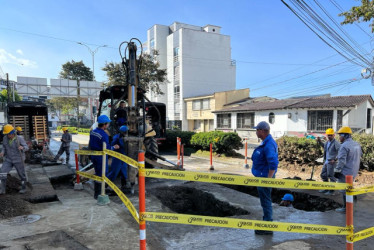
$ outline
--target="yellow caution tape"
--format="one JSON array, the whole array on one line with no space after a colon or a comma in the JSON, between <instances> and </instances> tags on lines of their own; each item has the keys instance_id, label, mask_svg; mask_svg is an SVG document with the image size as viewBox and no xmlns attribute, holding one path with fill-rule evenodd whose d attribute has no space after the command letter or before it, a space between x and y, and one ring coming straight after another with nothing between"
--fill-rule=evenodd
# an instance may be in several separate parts
<instances>
[{"instance_id":1,"label":"yellow caution tape","mask_svg":"<svg viewBox=\"0 0 374 250\"><path fill-rule=\"evenodd\" d=\"M365 186L367 187L362 187L358 188L348 189L347 192L348 195L356 195L372 192L374 192L374 186Z\"/></svg>"},{"instance_id":2,"label":"yellow caution tape","mask_svg":"<svg viewBox=\"0 0 374 250\"><path fill-rule=\"evenodd\" d=\"M284 179L264 178L242 176L222 174L203 173L199 172L183 171L166 170L156 169L146 169L146 177L155 178L182 180L203 182L216 183L238 185L254 186L267 187L286 188L295 189L311 189L340 190L344 190L348 185L345 183L319 182L311 181L304 181Z\"/></svg>"},{"instance_id":3,"label":"yellow caution tape","mask_svg":"<svg viewBox=\"0 0 374 250\"><path fill-rule=\"evenodd\" d=\"M169 223L206 226L233 228L243 229L262 230L276 231L298 233L333 235L348 235L350 231L350 228L344 227L321 225L309 224L295 223L275 222L255 220L239 219L217 217L203 216L180 214L150 212L140 213L141 218L147 221Z\"/></svg>"},{"instance_id":4,"label":"yellow caution tape","mask_svg":"<svg viewBox=\"0 0 374 250\"><path fill-rule=\"evenodd\" d=\"M102 182L102 177L101 177L94 175L86 173L87 172L76 171L76 174L80 176L86 177L87 178L92 179L96 181Z\"/></svg>"},{"instance_id":5,"label":"yellow caution tape","mask_svg":"<svg viewBox=\"0 0 374 250\"><path fill-rule=\"evenodd\" d=\"M75 152L74 150L75 154L84 155L104 155L104 152L102 151L85 150L84 150L75 150Z\"/></svg>"},{"instance_id":6,"label":"yellow caution tape","mask_svg":"<svg viewBox=\"0 0 374 250\"><path fill-rule=\"evenodd\" d=\"M356 242L372 236L374 235L374 227L372 227L358 232L352 235L347 236L347 240L351 242Z\"/></svg>"},{"instance_id":7,"label":"yellow caution tape","mask_svg":"<svg viewBox=\"0 0 374 250\"><path fill-rule=\"evenodd\" d=\"M113 183L106 177L105 178L105 182L115 191L118 196L122 201L137 222L139 225L139 215L137 211L131 202L123 192Z\"/></svg>"},{"instance_id":8,"label":"yellow caution tape","mask_svg":"<svg viewBox=\"0 0 374 250\"><path fill-rule=\"evenodd\" d=\"M121 160L126 163L136 168L138 168L138 164L139 165L137 161L129 157L117 152L110 150L105 149L104 152L116 158Z\"/></svg>"}]
</instances>

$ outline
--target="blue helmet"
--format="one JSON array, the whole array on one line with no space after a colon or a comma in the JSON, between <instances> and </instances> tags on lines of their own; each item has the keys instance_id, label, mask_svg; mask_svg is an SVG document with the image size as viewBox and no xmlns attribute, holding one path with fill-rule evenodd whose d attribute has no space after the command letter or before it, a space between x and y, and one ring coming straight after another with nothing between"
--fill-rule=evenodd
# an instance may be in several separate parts
<instances>
[{"instance_id":1,"label":"blue helmet","mask_svg":"<svg viewBox=\"0 0 374 250\"><path fill-rule=\"evenodd\" d=\"M294 198L292 194L287 193L287 195L286 193L282 199L284 201L289 201L293 202L294 200Z\"/></svg>"},{"instance_id":2,"label":"blue helmet","mask_svg":"<svg viewBox=\"0 0 374 250\"><path fill-rule=\"evenodd\" d=\"M120 127L119 131L122 132L127 132L128 131L128 127L125 125L124 125Z\"/></svg>"},{"instance_id":3,"label":"blue helmet","mask_svg":"<svg viewBox=\"0 0 374 250\"><path fill-rule=\"evenodd\" d=\"M108 117L107 115L100 115L97 120L97 121L99 124L103 124L111 122L111 121Z\"/></svg>"}]
</instances>

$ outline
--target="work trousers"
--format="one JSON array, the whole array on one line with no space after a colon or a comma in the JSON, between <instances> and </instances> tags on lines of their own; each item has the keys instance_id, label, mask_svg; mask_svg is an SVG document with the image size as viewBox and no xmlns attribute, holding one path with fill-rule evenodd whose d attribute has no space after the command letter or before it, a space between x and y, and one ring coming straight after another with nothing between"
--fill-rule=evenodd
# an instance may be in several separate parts
<instances>
[{"instance_id":1,"label":"work trousers","mask_svg":"<svg viewBox=\"0 0 374 250\"><path fill-rule=\"evenodd\" d=\"M25 163L21 162L13 163L8 161L4 161L2 167L0 171L0 175L2 179L6 179L7 174L10 172L13 167L15 167L18 174L22 182L23 181L27 181L24 164Z\"/></svg>"},{"instance_id":2,"label":"work trousers","mask_svg":"<svg viewBox=\"0 0 374 250\"><path fill-rule=\"evenodd\" d=\"M336 167L336 163L332 164L327 163L325 162L322 169L321 174L321 178L324 182L328 182L330 179L330 182L336 182L336 178L334 176L334 168Z\"/></svg>"},{"instance_id":3,"label":"work trousers","mask_svg":"<svg viewBox=\"0 0 374 250\"><path fill-rule=\"evenodd\" d=\"M257 187L258 192L260 200L261 205L263 210L263 220L266 221L273 221L272 214L272 203L271 194L272 188L264 187Z\"/></svg>"},{"instance_id":4,"label":"work trousers","mask_svg":"<svg viewBox=\"0 0 374 250\"><path fill-rule=\"evenodd\" d=\"M66 163L68 163L70 158L70 147L65 147L61 145L57 155L56 154L55 160L59 160L58 159L65 151L66 155Z\"/></svg>"}]
</instances>

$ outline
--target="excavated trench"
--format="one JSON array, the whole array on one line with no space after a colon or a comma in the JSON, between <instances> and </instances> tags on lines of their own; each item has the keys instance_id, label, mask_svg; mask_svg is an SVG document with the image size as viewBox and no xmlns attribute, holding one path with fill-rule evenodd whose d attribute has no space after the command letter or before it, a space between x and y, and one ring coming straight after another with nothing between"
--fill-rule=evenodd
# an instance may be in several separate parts
<instances>
[{"instance_id":1,"label":"excavated trench","mask_svg":"<svg viewBox=\"0 0 374 250\"><path fill-rule=\"evenodd\" d=\"M226 202L218 200L212 194L199 190L195 188L179 186L163 186L151 190L150 192L158 198L161 202L164 205L173 211L177 213L197 215L208 216L225 217L237 215L245 215L250 213L246 210L233 206Z\"/></svg>"},{"instance_id":2,"label":"excavated trench","mask_svg":"<svg viewBox=\"0 0 374 250\"><path fill-rule=\"evenodd\" d=\"M273 203L279 204L283 198L284 194L289 193L294 196L293 208L305 211L318 211L323 212L336 209L342 206L333 200L328 198L318 197L320 196L312 195L307 193L291 191L291 190L272 188L272 199ZM258 197L257 187L248 186L232 185L227 185L223 184L221 185L234 190L254 196ZM335 195L340 197L341 195L339 192L335 191Z\"/></svg>"}]
</instances>

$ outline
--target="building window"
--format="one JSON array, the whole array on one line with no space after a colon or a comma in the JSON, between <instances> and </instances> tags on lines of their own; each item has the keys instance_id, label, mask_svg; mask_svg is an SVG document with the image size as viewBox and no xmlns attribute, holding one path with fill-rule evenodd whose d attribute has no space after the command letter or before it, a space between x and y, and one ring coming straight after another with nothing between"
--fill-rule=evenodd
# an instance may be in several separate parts
<instances>
[{"instance_id":1,"label":"building window","mask_svg":"<svg viewBox=\"0 0 374 250\"><path fill-rule=\"evenodd\" d=\"M200 110L201 108L201 101L199 100L193 100L192 105L192 109L195 110Z\"/></svg>"},{"instance_id":2,"label":"building window","mask_svg":"<svg viewBox=\"0 0 374 250\"><path fill-rule=\"evenodd\" d=\"M179 60L178 56L179 58L179 47L175 47L173 51L174 58L174 62L178 62Z\"/></svg>"},{"instance_id":3,"label":"building window","mask_svg":"<svg viewBox=\"0 0 374 250\"><path fill-rule=\"evenodd\" d=\"M179 99L180 97L180 86L178 85L176 86L174 86L174 97L175 99Z\"/></svg>"},{"instance_id":4,"label":"building window","mask_svg":"<svg viewBox=\"0 0 374 250\"><path fill-rule=\"evenodd\" d=\"M275 115L272 111L270 114L269 112L269 122L270 124L274 124L275 122Z\"/></svg>"},{"instance_id":5,"label":"building window","mask_svg":"<svg viewBox=\"0 0 374 250\"><path fill-rule=\"evenodd\" d=\"M247 129L252 128L255 126L254 123L254 113L238 113L237 116L237 128Z\"/></svg>"},{"instance_id":6,"label":"building window","mask_svg":"<svg viewBox=\"0 0 374 250\"><path fill-rule=\"evenodd\" d=\"M175 112L175 115L179 115L180 113L180 103L176 103L174 104L175 110L174 114Z\"/></svg>"},{"instance_id":7,"label":"building window","mask_svg":"<svg viewBox=\"0 0 374 250\"><path fill-rule=\"evenodd\" d=\"M175 66L174 69L174 80L176 80L176 81L180 79L180 67L179 66Z\"/></svg>"},{"instance_id":8,"label":"building window","mask_svg":"<svg viewBox=\"0 0 374 250\"><path fill-rule=\"evenodd\" d=\"M210 109L210 99L203 99L202 102L202 108L203 110Z\"/></svg>"},{"instance_id":9,"label":"building window","mask_svg":"<svg viewBox=\"0 0 374 250\"><path fill-rule=\"evenodd\" d=\"M340 129L342 127L343 121L343 110L337 110L337 127L335 128Z\"/></svg>"},{"instance_id":10,"label":"building window","mask_svg":"<svg viewBox=\"0 0 374 250\"><path fill-rule=\"evenodd\" d=\"M318 111L308 111L308 125L307 129L309 130L320 131L324 131L329 128L332 128L333 122L333 111L331 110L325 110L321 111L316 110Z\"/></svg>"},{"instance_id":11,"label":"building window","mask_svg":"<svg viewBox=\"0 0 374 250\"><path fill-rule=\"evenodd\" d=\"M366 128L371 128L371 110L369 107L367 110L367 124Z\"/></svg>"},{"instance_id":12,"label":"building window","mask_svg":"<svg viewBox=\"0 0 374 250\"><path fill-rule=\"evenodd\" d=\"M192 109L195 110L205 110L210 109L210 99L203 99L201 100L193 100Z\"/></svg>"},{"instance_id":13,"label":"building window","mask_svg":"<svg viewBox=\"0 0 374 250\"><path fill-rule=\"evenodd\" d=\"M200 123L200 120L194 120L194 130L200 130L200 125L201 127Z\"/></svg>"},{"instance_id":14,"label":"building window","mask_svg":"<svg viewBox=\"0 0 374 250\"><path fill-rule=\"evenodd\" d=\"M231 114L218 114L217 117L217 127L220 128L231 128Z\"/></svg>"},{"instance_id":15,"label":"building window","mask_svg":"<svg viewBox=\"0 0 374 250\"><path fill-rule=\"evenodd\" d=\"M151 39L150 42L150 48L153 49L154 49L154 39Z\"/></svg>"}]
</instances>

